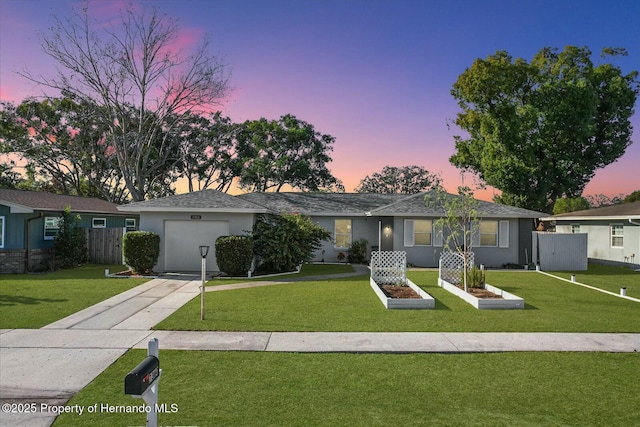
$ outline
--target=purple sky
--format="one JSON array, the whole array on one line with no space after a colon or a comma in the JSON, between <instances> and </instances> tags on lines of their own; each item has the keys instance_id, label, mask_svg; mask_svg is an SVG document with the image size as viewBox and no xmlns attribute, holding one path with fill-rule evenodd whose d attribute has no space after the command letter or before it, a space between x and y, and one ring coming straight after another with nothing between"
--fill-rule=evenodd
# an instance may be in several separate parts
<instances>
[{"instance_id":1,"label":"purple sky","mask_svg":"<svg viewBox=\"0 0 640 427\"><path fill-rule=\"evenodd\" d=\"M330 168L351 192L361 179L387 165L398 166L416 164L442 175L446 187L452 191L461 181L459 172L447 160L454 153L453 135L461 133L452 123L459 109L449 91L457 78L477 58L484 58L500 49L529 61L540 48L547 46L562 48L566 45L588 46L594 53L594 61L604 46L626 47L630 56L615 60L625 73L640 69L640 3L636 0L463 1L397 0L156 0L133 3L156 4L161 10L178 19L185 40L209 36L213 50L223 56L230 67L233 92L221 109L236 122L258 118L276 119L288 112L314 125L316 130L336 137ZM14 73L25 68L44 75L55 66L39 47L38 31L47 31L53 16L69 16L72 0L0 0L0 99L17 101L42 92ZM585 190L585 194L625 195L640 188L640 115L633 115L634 142L619 161L599 171ZM126 3L100 0L91 3L103 14L114 14L114 5ZM492 190L476 194L490 199Z\"/></svg>"}]
</instances>

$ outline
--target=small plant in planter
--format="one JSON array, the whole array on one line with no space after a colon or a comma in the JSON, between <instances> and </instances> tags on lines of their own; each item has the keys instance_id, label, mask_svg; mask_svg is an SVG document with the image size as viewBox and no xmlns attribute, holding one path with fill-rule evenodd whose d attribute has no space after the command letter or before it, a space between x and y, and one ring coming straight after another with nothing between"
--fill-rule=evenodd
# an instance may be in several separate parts
<instances>
[{"instance_id":1,"label":"small plant in planter","mask_svg":"<svg viewBox=\"0 0 640 427\"><path fill-rule=\"evenodd\" d=\"M346 258L346 254L343 252L339 252L337 256L338 261L343 263Z\"/></svg>"},{"instance_id":2,"label":"small plant in planter","mask_svg":"<svg viewBox=\"0 0 640 427\"><path fill-rule=\"evenodd\" d=\"M474 288L484 289L485 285L485 273L484 269L479 268L474 265L467 273L467 282L469 287Z\"/></svg>"}]
</instances>

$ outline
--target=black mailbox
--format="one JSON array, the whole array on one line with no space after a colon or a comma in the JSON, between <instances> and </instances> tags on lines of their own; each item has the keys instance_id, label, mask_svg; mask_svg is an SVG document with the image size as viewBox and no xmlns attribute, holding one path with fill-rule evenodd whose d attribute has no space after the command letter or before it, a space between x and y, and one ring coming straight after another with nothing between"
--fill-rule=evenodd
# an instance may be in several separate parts
<instances>
[{"instance_id":1,"label":"black mailbox","mask_svg":"<svg viewBox=\"0 0 640 427\"><path fill-rule=\"evenodd\" d=\"M142 395L147 388L158 378L160 370L159 359L154 356L148 356L125 377L125 394L130 395L138 396Z\"/></svg>"}]
</instances>

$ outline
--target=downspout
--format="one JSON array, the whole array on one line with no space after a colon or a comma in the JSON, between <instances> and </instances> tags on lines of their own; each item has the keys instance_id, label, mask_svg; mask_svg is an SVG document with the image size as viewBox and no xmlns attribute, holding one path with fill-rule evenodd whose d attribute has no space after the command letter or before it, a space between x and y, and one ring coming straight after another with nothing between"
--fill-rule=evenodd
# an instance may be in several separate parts
<instances>
[{"instance_id":1,"label":"downspout","mask_svg":"<svg viewBox=\"0 0 640 427\"><path fill-rule=\"evenodd\" d=\"M27 219L26 236L26 271L29 272L31 271L31 221L44 217L41 212L38 216L29 218Z\"/></svg>"}]
</instances>

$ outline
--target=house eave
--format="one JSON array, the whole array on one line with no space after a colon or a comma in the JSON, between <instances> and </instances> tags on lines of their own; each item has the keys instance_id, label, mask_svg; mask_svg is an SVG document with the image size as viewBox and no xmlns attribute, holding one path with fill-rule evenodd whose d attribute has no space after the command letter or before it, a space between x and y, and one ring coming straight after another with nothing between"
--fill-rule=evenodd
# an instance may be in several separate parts
<instances>
[{"instance_id":1,"label":"house eave","mask_svg":"<svg viewBox=\"0 0 640 427\"><path fill-rule=\"evenodd\" d=\"M23 205L18 204L5 201L0 201L0 204L3 205L8 206L10 209L10 213L15 214L24 214L33 213L34 209L30 207Z\"/></svg>"},{"instance_id":2,"label":"house eave","mask_svg":"<svg viewBox=\"0 0 640 427\"><path fill-rule=\"evenodd\" d=\"M233 208L203 208L181 207L140 207L118 206L118 211L135 213L150 212L184 212L215 213L248 213L246 214L265 213L269 211L266 209L255 209Z\"/></svg>"},{"instance_id":3,"label":"house eave","mask_svg":"<svg viewBox=\"0 0 640 427\"><path fill-rule=\"evenodd\" d=\"M575 216L553 217L549 217L541 218L542 221L553 221L557 222L562 221L562 222L569 221L620 221L627 222L629 219L634 220L640 220L640 215L606 215L604 216Z\"/></svg>"}]
</instances>

